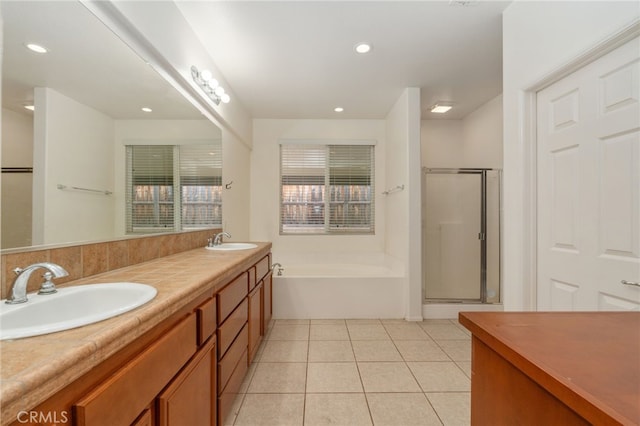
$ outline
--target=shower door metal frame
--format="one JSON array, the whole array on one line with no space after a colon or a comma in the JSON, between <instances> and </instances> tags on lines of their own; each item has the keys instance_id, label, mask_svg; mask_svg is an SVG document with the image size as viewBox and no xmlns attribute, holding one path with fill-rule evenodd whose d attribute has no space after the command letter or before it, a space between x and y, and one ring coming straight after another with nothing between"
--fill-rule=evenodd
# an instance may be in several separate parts
<instances>
[{"instance_id":1,"label":"shower door metal frame","mask_svg":"<svg viewBox=\"0 0 640 426\"><path fill-rule=\"evenodd\" d=\"M480 241L480 299L428 299L426 293L426 283L423 282L424 295L423 301L427 303L462 303L464 302L487 303L487 205L487 172L494 171L498 173L500 194L499 199L499 205L502 197L501 190L501 169L483 168L432 168L422 167L423 174L475 174L480 175L481 181L481 207L480 230L478 237ZM501 291L501 275L499 270L498 286ZM498 209L499 215L501 210L500 204Z\"/></svg>"}]
</instances>

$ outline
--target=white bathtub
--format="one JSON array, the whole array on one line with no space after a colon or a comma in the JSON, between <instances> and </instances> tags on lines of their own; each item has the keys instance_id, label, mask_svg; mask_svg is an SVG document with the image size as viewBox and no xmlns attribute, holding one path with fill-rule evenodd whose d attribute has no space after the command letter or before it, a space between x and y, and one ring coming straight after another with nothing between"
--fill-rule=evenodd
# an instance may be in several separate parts
<instances>
[{"instance_id":1,"label":"white bathtub","mask_svg":"<svg viewBox=\"0 0 640 426\"><path fill-rule=\"evenodd\" d=\"M277 319L322 319L345 318L402 318L404 314L404 273L395 260L382 255L368 256L364 258L329 258L325 256L311 256L307 258L299 256L284 258L274 254L273 261L282 264L282 275L278 275L278 267L274 267L273 302L273 316Z\"/></svg>"},{"instance_id":2,"label":"white bathtub","mask_svg":"<svg viewBox=\"0 0 640 426\"><path fill-rule=\"evenodd\" d=\"M292 264L283 268L282 276L291 278L293 277L300 278L307 277L330 278L340 277L344 278L367 277L388 277L397 276L397 272L387 266L382 266L352 263L330 263L326 264ZM277 275L278 267L273 272Z\"/></svg>"}]
</instances>

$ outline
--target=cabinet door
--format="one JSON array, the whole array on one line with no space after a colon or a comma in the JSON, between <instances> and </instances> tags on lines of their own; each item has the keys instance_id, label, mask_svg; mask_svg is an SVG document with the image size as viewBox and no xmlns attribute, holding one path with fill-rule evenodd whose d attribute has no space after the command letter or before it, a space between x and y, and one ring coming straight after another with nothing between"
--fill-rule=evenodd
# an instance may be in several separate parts
<instances>
[{"instance_id":1,"label":"cabinet door","mask_svg":"<svg viewBox=\"0 0 640 426\"><path fill-rule=\"evenodd\" d=\"M198 322L198 345L202 345L210 336L214 334L217 326L216 307L216 299L215 296L208 300L198 307L196 310Z\"/></svg>"},{"instance_id":2,"label":"cabinet door","mask_svg":"<svg viewBox=\"0 0 640 426\"><path fill-rule=\"evenodd\" d=\"M273 285L272 273L270 270L269 273L265 276L264 280L263 289L263 311L262 328L261 333L263 336L266 335L270 322L272 318L272 308L273 304L272 297L272 283Z\"/></svg>"},{"instance_id":3,"label":"cabinet door","mask_svg":"<svg viewBox=\"0 0 640 426\"><path fill-rule=\"evenodd\" d=\"M249 333L248 354L249 352L248 362L249 364L253 360L261 339L262 307L263 281L260 281L254 290L249 296L249 304L248 327Z\"/></svg>"},{"instance_id":4,"label":"cabinet door","mask_svg":"<svg viewBox=\"0 0 640 426\"><path fill-rule=\"evenodd\" d=\"M216 364L215 337L212 337L194 357L181 372L158 397L158 425L163 426L187 425L192 426L210 426L215 425L216 414Z\"/></svg>"},{"instance_id":5,"label":"cabinet door","mask_svg":"<svg viewBox=\"0 0 640 426\"><path fill-rule=\"evenodd\" d=\"M131 426L152 426L154 425L153 418L153 413L151 408L150 408L148 409L147 409L133 422Z\"/></svg>"},{"instance_id":6,"label":"cabinet door","mask_svg":"<svg viewBox=\"0 0 640 426\"><path fill-rule=\"evenodd\" d=\"M196 315L190 315L160 338L75 404L76 426L108 426L124 424L130 424L139 417L160 392L197 352Z\"/></svg>"}]
</instances>

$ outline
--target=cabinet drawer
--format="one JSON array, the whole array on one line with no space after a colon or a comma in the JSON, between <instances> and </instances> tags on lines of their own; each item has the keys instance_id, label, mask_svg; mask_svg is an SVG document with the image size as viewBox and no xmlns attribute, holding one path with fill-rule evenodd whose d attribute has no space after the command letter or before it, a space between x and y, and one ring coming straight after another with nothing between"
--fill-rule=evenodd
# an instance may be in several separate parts
<instances>
[{"instance_id":1,"label":"cabinet drawer","mask_svg":"<svg viewBox=\"0 0 640 426\"><path fill-rule=\"evenodd\" d=\"M219 326L233 311L238 305L248 294L248 274L246 271L235 279L218 293L217 297L218 305L217 313L218 315L217 322Z\"/></svg>"},{"instance_id":2,"label":"cabinet drawer","mask_svg":"<svg viewBox=\"0 0 640 426\"><path fill-rule=\"evenodd\" d=\"M248 315L248 303L246 297L237 308L217 330L218 340L218 359L221 359L247 321Z\"/></svg>"},{"instance_id":3,"label":"cabinet drawer","mask_svg":"<svg viewBox=\"0 0 640 426\"><path fill-rule=\"evenodd\" d=\"M219 394L218 403L218 424L223 425L226 418L231 411L239 390L242 384L248 369L248 366L246 362L239 362L237 365L230 378L225 389ZM243 359L246 359L247 353L246 351L242 354Z\"/></svg>"},{"instance_id":4,"label":"cabinet drawer","mask_svg":"<svg viewBox=\"0 0 640 426\"><path fill-rule=\"evenodd\" d=\"M119 424L131 424L176 374L188 361L197 350L196 315L191 314L171 329L161 338L129 362L121 369L74 405L76 413L78 426L88 425L93 426L103 425L108 426Z\"/></svg>"},{"instance_id":5,"label":"cabinet drawer","mask_svg":"<svg viewBox=\"0 0 640 426\"><path fill-rule=\"evenodd\" d=\"M257 281L258 281L262 280L264 276L268 273L270 269L269 260L269 256L266 256L255 265L256 269L256 277Z\"/></svg>"},{"instance_id":6,"label":"cabinet drawer","mask_svg":"<svg viewBox=\"0 0 640 426\"><path fill-rule=\"evenodd\" d=\"M256 267L254 266L248 270L249 278L249 292L254 288L257 282L256 275Z\"/></svg>"},{"instance_id":7,"label":"cabinet drawer","mask_svg":"<svg viewBox=\"0 0 640 426\"><path fill-rule=\"evenodd\" d=\"M196 309L198 321L198 345L202 345L215 331L217 322L216 313L216 302L215 297L208 300Z\"/></svg>"},{"instance_id":8,"label":"cabinet drawer","mask_svg":"<svg viewBox=\"0 0 640 426\"><path fill-rule=\"evenodd\" d=\"M226 353L220 360L218 364L218 388L220 393L224 389L239 360L246 362L246 357L242 358L242 355L246 353L248 344L248 325L245 325L240 333Z\"/></svg>"}]
</instances>

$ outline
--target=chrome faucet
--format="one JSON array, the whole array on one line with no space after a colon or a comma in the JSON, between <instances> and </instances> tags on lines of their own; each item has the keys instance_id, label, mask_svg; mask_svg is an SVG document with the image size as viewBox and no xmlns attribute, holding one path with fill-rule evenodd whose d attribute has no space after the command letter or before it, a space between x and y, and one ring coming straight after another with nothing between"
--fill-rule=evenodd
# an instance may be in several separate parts
<instances>
[{"instance_id":1,"label":"chrome faucet","mask_svg":"<svg viewBox=\"0 0 640 426\"><path fill-rule=\"evenodd\" d=\"M231 238L231 236L229 233L225 232L221 232L221 233L216 234L213 241L213 246L217 246L221 245L221 242L222 236L226 236L227 238Z\"/></svg>"},{"instance_id":2,"label":"chrome faucet","mask_svg":"<svg viewBox=\"0 0 640 426\"><path fill-rule=\"evenodd\" d=\"M13 283L11 291L11 296L4 302L8 304L17 304L27 302L27 286L31 273L37 269L42 268L48 271L43 276L45 280L38 294L51 294L56 292L55 286L51 280L55 277L56 278L68 276L68 272L63 268L56 264L48 262L39 263L33 264L23 269L18 267L13 270L17 275Z\"/></svg>"},{"instance_id":3,"label":"chrome faucet","mask_svg":"<svg viewBox=\"0 0 640 426\"><path fill-rule=\"evenodd\" d=\"M272 270L278 267L277 276L282 276L283 270L282 265L279 263L274 263L272 266Z\"/></svg>"}]
</instances>

